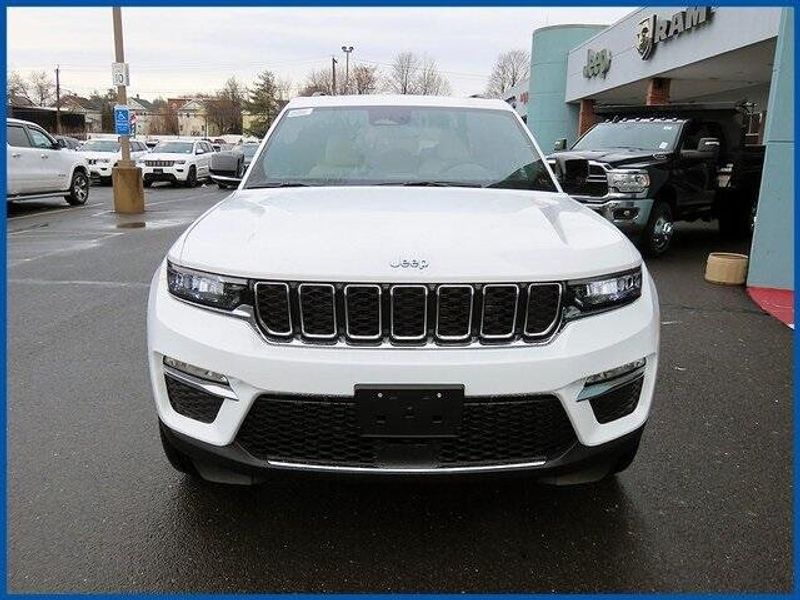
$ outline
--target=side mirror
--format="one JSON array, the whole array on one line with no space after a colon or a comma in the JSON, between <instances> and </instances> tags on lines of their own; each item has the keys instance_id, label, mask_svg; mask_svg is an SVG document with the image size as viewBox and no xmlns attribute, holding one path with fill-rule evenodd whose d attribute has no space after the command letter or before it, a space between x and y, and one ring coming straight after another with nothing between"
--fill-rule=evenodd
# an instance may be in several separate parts
<instances>
[{"instance_id":1,"label":"side mirror","mask_svg":"<svg viewBox=\"0 0 800 600\"><path fill-rule=\"evenodd\" d=\"M555 174L565 191L569 192L569 190L584 185L589 175L589 165L588 160L580 158L571 158L555 156Z\"/></svg>"},{"instance_id":2,"label":"side mirror","mask_svg":"<svg viewBox=\"0 0 800 600\"><path fill-rule=\"evenodd\" d=\"M198 148L195 152L196 155L200 155L205 153L205 150Z\"/></svg>"},{"instance_id":3,"label":"side mirror","mask_svg":"<svg viewBox=\"0 0 800 600\"><path fill-rule=\"evenodd\" d=\"M720 148L720 140L717 138L700 138L697 149L699 152L714 153L718 153Z\"/></svg>"},{"instance_id":4,"label":"side mirror","mask_svg":"<svg viewBox=\"0 0 800 600\"><path fill-rule=\"evenodd\" d=\"M62 147L58 141L52 142L51 149L56 150L61 150L62 148Z\"/></svg>"},{"instance_id":5,"label":"side mirror","mask_svg":"<svg viewBox=\"0 0 800 600\"><path fill-rule=\"evenodd\" d=\"M553 145L553 151L561 151L566 150L567 146L567 139L565 138L559 138L561 139L556 139Z\"/></svg>"}]
</instances>

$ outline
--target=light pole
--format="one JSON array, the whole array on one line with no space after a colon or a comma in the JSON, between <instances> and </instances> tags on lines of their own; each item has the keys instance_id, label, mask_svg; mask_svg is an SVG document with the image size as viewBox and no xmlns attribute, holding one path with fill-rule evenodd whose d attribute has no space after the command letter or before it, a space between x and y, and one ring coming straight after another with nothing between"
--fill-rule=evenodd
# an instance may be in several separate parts
<instances>
[{"instance_id":1,"label":"light pole","mask_svg":"<svg viewBox=\"0 0 800 600\"><path fill-rule=\"evenodd\" d=\"M119 213L136 214L144 212L144 195L141 171L130 158L129 136L125 135L120 135L121 158L112 168L113 195L115 212ZM121 11L120 7L112 7L113 28L116 63L124 63L124 49ZM117 100L119 105L125 106L127 102L126 84L117 86Z\"/></svg>"},{"instance_id":2,"label":"light pole","mask_svg":"<svg viewBox=\"0 0 800 600\"><path fill-rule=\"evenodd\" d=\"M353 46L342 46L342 50L346 56L346 61L345 84L345 93L349 93L349 57L354 48Z\"/></svg>"}]
</instances>

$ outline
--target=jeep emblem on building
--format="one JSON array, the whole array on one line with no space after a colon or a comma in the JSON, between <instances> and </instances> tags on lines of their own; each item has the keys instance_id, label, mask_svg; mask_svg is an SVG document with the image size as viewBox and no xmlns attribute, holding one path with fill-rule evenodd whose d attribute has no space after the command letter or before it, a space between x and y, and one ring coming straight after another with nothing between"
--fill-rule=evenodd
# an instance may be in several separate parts
<instances>
[{"instance_id":1,"label":"jeep emblem on building","mask_svg":"<svg viewBox=\"0 0 800 600\"><path fill-rule=\"evenodd\" d=\"M592 78L598 75L602 75L604 77L609 70L612 56L611 51L607 49L603 49L596 52L591 49L587 49L587 59L586 64L583 68L583 76L587 78Z\"/></svg>"}]
</instances>

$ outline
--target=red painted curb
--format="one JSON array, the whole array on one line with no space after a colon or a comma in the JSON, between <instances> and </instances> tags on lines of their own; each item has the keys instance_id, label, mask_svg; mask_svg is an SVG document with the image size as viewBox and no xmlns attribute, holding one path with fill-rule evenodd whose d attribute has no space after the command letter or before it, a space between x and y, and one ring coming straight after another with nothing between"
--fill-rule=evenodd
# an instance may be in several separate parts
<instances>
[{"instance_id":1,"label":"red painted curb","mask_svg":"<svg viewBox=\"0 0 800 600\"><path fill-rule=\"evenodd\" d=\"M794 329L794 294L793 290L787 290L771 288L755 287L749 287L747 290L752 300L763 310Z\"/></svg>"}]
</instances>

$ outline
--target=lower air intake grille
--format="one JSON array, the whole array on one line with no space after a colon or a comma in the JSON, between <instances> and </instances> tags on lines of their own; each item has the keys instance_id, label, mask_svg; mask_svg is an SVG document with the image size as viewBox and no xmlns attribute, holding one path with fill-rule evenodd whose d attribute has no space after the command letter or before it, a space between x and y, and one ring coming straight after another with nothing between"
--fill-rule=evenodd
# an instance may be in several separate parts
<instances>
[{"instance_id":1,"label":"lower air intake grille","mask_svg":"<svg viewBox=\"0 0 800 600\"><path fill-rule=\"evenodd\" d=\"M171 407L177 412L186 417L205 423L210 423L214 421L224 400L224 398L209 393L187 384L169 375L165 375L165 382Z\"/></svg>"},{"instance_id":2,"label":"lower air intake grille","mask_svg":"<svg viewBox=\"0 0 800 600\"><path fill-rule=\"evenodd\" d=\"M257 459L266 461L346 467L377 467L381 438L361 437L353 399L318 396L279 396L263 395L256 399L238 433L236 441L241 448ZM460 426L456 437L442 439L438 447L438 466L445 467L500 465L551 460L563 454L578 440L559 400L554 395L468 398L463 407Z\"/></svg>"}]
</instances>

